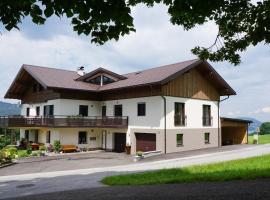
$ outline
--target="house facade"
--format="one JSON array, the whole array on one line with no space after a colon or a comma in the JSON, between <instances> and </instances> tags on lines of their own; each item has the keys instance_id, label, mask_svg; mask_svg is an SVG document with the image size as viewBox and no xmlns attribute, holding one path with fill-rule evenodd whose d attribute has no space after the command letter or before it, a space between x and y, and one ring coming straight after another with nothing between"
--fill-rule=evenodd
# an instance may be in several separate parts
<instances>
[{"instance_id":1,"label":"house facade","mask_svg":"<svg viewBox=\"0 0 270 200\"><path fill-rule=\"evenodd\" d=\"M167 153L222 146L221 124L219 111L220 101L223 96L235 95L235 92L207 61L192 60L183 62L149 69L137 72L121 75L102 68L86 73L80 68L76 71L72 71L27 65L23 65L4 97L21 100L21 116L9 116L0 118L0 126L5 127L20 128L20 137L36 143L52 144L56 140L60 140L61 144L72 145L88 149L102 149L110 151L124 152L127 145L131 147L131 153L134 154L138 151L151 151L158 150Z\"/></svg>"}]
</instances>

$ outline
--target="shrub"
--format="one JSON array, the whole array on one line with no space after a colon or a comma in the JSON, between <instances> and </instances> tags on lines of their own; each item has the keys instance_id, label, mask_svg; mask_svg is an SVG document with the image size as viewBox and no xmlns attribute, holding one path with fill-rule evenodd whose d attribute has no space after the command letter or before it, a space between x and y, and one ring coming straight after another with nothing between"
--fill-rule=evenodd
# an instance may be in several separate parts
<instances>
[{"instance_id":1,"label":"shrub","mask_svg":"<svg viewBox=\"0 0 270 200\"><path fill-rule=\"evenodd\" d=\"M61 145L60 140L55 140L53 144L54 150L54 151L58 153L59 151L60 153Z\"/></svg>"},{"instance_id":2,"label":"shrub","mask_svg":"<svg viewBox=\"0 0 270 200\"><path fill-rule=\"evenodd\" d=\"M36 157L40 155L41 154L37 151L33 151L35 152L32 152L31 156Z\"/></svg>"},{"instance_id":3,"label":"shrub","mask_svg":"<svg viewBox=\"0 0 270 200\"><path fill-rule=\"evenodd\" d=\"M7 147L2 150L5 151L5 154L12 159L14 159L16 157L17 153L17 148L15 147Z\"/></svg>"},{"instance_id":4,"label":"shrub","mask_svg":"<svg viewBox=\"0 0 270 200\"><path fill-rule=\"evenodd\" d=\"M25 157L29 157L29 153L28 155L27 150L21 150L19 151L18 152L18 157L20 158Z\"/></svg>"},{"instance_id":5,"label":"shrub","mask_svg":"<svg viewBox=\"0 0 270 200\"><path fill-rule=\"evenodd\" d=\"M138 156L142 156L143 154L143 152L141 151L139 151L135 154Z\"/></svg>"},{"instance_id":6,"label":"shrub","mask_svg":"<svg viewBox=\"0 0 270 200\"><path fill-rule=\"evenodd\" d=\"M9 156L8 155L6 151L7 150L0 150L0 165L5 164L11 163L12 162L12 158Z\"/></svg>"},{"instance_id":7,"label":"shrub","mask_svg":"<svg viewBox=\"0 0 270 200\"><path fill-rule=\"evenodd\" d=\"M39 148L40 151L46 151L46 149L45 145L40 145Z\"/></svg>"}]
</instances>

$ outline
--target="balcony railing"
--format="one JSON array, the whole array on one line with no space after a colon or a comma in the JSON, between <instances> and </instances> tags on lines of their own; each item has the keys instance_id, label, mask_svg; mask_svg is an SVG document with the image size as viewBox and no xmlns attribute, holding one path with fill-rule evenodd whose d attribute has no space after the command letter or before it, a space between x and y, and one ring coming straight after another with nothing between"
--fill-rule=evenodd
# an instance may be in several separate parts
<instances>
[{"instance_id":1,"label":"balcony railing","mask_svg":"<svg viewBox=\"0 0 270 200\"><path fill-rule=\"evenodd\" d=\"M9 127L113 127L111 128L116 127L116 128L123 127L127 127L128 125L128 118L127 116L117 117L113 116L113 117L106 116L106 117L97 116L93 117L68 116L57 116L41 117L37 117L15 116L1 116L0 119L0 127L6 128Z\"/></svg>"},{"instance_id":2,"label":"balcony railing","mask_svg":"<svg viewBox=\"0 0 270 200\"><path fill-rule=\"evenodd\" d=\"M204 117L202 118L203 124L203 126L212 126L213 121L213 117Z\"/></svg>"},{"instance_id":3,"label":"balcony railing","mask_svg":"<svg viewBox=\"0 0 270 200\"><path fill-rule=\"evenodd\" d=\"M187 124L187 117L185 116L179 115L175 115L174 118L174 122L175 126L186 126Z\"/></svg>"}]
</instances>

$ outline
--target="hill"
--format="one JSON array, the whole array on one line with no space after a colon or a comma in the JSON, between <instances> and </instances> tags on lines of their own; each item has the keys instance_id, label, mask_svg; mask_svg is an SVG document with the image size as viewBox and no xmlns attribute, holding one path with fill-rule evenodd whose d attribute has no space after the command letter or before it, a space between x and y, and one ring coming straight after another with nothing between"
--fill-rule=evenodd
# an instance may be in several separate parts
<instances>
[{"instance_id":1,"label":"hill","mask_svg":"<svg viewBox=\"0 0 270 200\"><path fill-rule=\"evenodd\" d=\"M13 104L5 102L0 101L0 116L7 115L19 115L20 113L20 108L18 104Z\"/></svg>"},{"instance_id":2,"label":"hill","mask_svg":"<svg viewBox=\"0 0 270 200\"><path fill-rule=\"evenodd\" d=\"M257 127L261 127L259 126L263 123L262 122L254 118L246 117L238 117L245 120L250 120L254 122L250 124L249 129L249 133L255 132Z\"/></svg>"}]
</instances>

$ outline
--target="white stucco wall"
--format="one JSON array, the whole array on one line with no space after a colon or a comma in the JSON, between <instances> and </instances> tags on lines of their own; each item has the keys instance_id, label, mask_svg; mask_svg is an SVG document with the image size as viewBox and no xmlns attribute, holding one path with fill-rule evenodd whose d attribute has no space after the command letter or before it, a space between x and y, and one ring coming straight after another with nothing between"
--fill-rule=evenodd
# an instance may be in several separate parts
<instances>
[{"instance_id":1,"label":"white stucco wall","mask_svg":"<svg viewBox=\"0 0 270 200\"><path fill-rule=\"evenodd\" d=\"M201 100L195 99L186 98L174 97L166 97L167 105L167 129L179 129L179 128L183 129L210 128L208 127L203 126L202 122L203 112L203 105L210 105L211 107L211 115L213 118L213 123L211 127L212 128L218 128L218 122L219 124L218 115L218 102L216 101ZM175 102L185 103L185 114L187 117L187 122L186 126L181 127L177 126L174 125L174 119L175 109L174 111ZM161 124L164 124L164 118L161 119Z\"/></svg>"}]
</instances>

